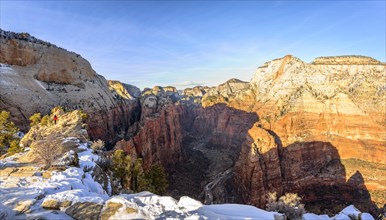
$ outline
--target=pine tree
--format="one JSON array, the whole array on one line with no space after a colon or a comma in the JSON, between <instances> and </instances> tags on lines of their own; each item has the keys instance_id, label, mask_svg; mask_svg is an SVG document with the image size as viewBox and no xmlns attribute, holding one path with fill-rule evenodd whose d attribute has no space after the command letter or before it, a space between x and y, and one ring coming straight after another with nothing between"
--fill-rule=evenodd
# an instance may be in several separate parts
<instances>
[{"instance_id":1,"label":"pine tree","mask_svg":"<svg viewBox=\"0 0 386 220\"><path fill-rule=\"evenodd\" d=\"M131 172L131 187L133 191L138 192L138 176L143 175L142 164L142 160L141 158L137 158L135 162L133 168Z\"/></svg>"},{"instance_id":2,"label":"pine tree","mask_svg":"<svg viewBox=\"0 0 386 220\"><path fill-rule=\"evenodd\" d=\"M19 130L18 129L13 122L9 120L10 116L10 113L6 111L1 111L0 114L0 155L4 153L6 147L10 146L11 142L16 139L18 139L18 137L16 135L16 134Z\"/></svg>"},{"instance_id":3,"label":"pine tree","mask_svg":"<svg viewBox=\"0 0 386 220\"><path fill-rule=\"evenodd\" d=\"M148 172L146 172L145 176L146 178L149 182L151 186L151 191L157 194L161 195L165 192L167 187L168 187L168 182L166 176L166 174L164 168L161 164L157 164L157 165L152 166Z\"/></svg>"},{"instance_id":4,"label":"pine tree","mask_svg":"<svg viewBox=\"0 0 386 220\"><path fill-rule=\"evenodd\" d=\"M19 139L15 139L11 141L10 144L9 149L7 151L8 155L10 156L17 153L21 152L24 150L20 147L19 142L20 142Z\"/></svg>"},{"instance_id":5,"label":"pine tree","mask_svg":"<svg viewBox=\"0 0 386 220\"><path fill-rule=\"evenodd\" d=\"M123 150L116 150L113 155L113 173L114 177L118 179L120 182L122 187L127 187L130 182L130 177L131 157L127 155L126 154Z\"/></svg>"},{"instance_id":6,"label":"pine tree","mask_svg":"<svg viewBox=\"0 0 386 220\"><path fill-rule=\"evenodd\" d=\"M162 165L158 164L151 167L148 171L144 172L143 168L142 167L142 159L140 158L135 161L135 163L132 172L132 179L131 177L132 182L131 186L133 191L138 192L145 191L149 191L160 195L165 192L168 185L167 179L166 176L165 171Z\"/></svg>"}]
</instances>

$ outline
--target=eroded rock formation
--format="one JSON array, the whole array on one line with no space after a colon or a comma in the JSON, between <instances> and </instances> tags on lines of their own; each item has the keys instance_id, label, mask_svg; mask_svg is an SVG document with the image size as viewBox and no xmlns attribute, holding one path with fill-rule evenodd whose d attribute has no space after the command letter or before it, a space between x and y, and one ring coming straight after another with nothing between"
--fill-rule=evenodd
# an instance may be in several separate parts
<instances>
[{"instance_id":1,"label":"eroded rock formation","mask_svg":"<svg viewBox=\"0 0 386 220\"><path fill-rule=\"evenodd\" d=\"M360 196L347 189L368 189L372 199L379 205L386 203L382 194L385 190L385 158L385 94L384 82L385 64L368 57L341 57L317 58L315 62L308 64L292 56L286 57L268 62L258 69L249 86L227 96L219 94L214 96L204 96L202 102L205 107L221 102L233 108L249 112L256 112L260 120L248 131L249 135L241 150L240 157L235 167L235 184L239 186L243 201L262 207L265 205L265 195L266 191L289 192L297 192L305 196L306 202L321 201L322 193L310 195L311 190L321 189L323 185L328 185L328 189L339 194L346 194L346 201L361 201ZM362 182L353 183L348 181L358 171L362 176ZM341 200L329 194L329 199ZM371 173L370 170L381 175L377 176ZM352 162L357 159L362 162Z\"/></svg>"},{"instance_id":2,"label":"eroded rock formation","mask_svg":"<svg viewBox=\"0 0 386 220\"><path fill-rule=\"evenodd\" d=\"M131 100L126 98L118 100L110 91L108 83L103 76L98 75L87 61L78 54L70 52L51 44L37 39L27 34L18 34L0 30L1 51L0 56L1 70L0 91L1 95L0 108L11 112L12 120L26 131L29 123L28 119L33 113L40 112L45 115L55 106L59 105L67 109L81 109L89 113L88 126L90 136L95 139L100 138L110 142L118 140L117 134L125 131L134 120L133 114L138 104L136 100Z\"/></svg>"}]
</instances>

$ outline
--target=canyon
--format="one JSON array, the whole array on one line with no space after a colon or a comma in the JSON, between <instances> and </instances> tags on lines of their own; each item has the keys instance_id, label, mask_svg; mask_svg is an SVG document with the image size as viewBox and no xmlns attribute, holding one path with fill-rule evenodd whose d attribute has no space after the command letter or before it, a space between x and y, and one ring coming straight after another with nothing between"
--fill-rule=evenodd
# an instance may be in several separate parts
<instances>
[{"instance_id":1,"label":"canyon","mask_svg":"<svg viewBox=\"0 0 386 220\"><path fill-rule=\"evenodd\" d=\"M89 136L94 140L101 139L107 142L110 150L123 149L133 158L142 157L144 170L160 162L168 172L169 186L167 194L177 198L186 195L206 203L243 203L265 208L267 192L276 192L280 195L290 192L298 193L302 198L307 210L317 213L333 214L350 203L376 216L385 211L386 197L386 105L385 82L386 64L369 57L351 56L319 57L309 64L291 55L267 62L258 68L250 83L233 79L214 87L201 86L185 89L181 94L173 87L156 86L141 91L134 86L116 81L108 81L94 71L89 63L79 55L33 37L25 33L18 34L0 30L1 52L0 109L11 112L12 120L23 129L28 130L29 118L35 111L46 115L52 107L59 105L67 109L83 109L89 116L86 122Z\"/></svg>"}]
</instances>

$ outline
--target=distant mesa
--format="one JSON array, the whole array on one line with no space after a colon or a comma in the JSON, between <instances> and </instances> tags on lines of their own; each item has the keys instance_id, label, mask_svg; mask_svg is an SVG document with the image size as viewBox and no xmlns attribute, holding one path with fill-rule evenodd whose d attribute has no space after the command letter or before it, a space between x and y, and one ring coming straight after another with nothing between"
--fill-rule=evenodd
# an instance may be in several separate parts
<instances>
[{"instance_id":1,"label":"distant mesa","mask_svg":"<svg viewBox=\"0 0 386 220\"><path fill-rule=\"evenodd\" d=\"M373 58L365 56L351 55L347 55L345 56L335 56L319 57L314 59L311 63L311 64L318 65L386 65L386 64L379 61Z\"/></svg>"}]
</instances>

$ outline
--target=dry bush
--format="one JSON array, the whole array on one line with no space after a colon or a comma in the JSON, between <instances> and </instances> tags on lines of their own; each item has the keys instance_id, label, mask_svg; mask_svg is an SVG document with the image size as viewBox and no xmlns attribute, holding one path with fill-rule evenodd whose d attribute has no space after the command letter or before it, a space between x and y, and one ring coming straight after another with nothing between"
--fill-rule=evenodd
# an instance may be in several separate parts
<instances>
[{"instance_id":1,"label":"dry bush","mask_svg":"<svg viewBox=\"0 0 386 220\"><path fill-rule=\"evenodd\" d=\"M92 143L94 144L91 145L91 149L95 152L98 152L103 150L105 145L104 141L103 141L99 139L100 140L98 140Z\"/></svg>"},{"instance_id":2,"label":"dry bush","mask_svg":"<svg viewBox=\"0 0 386 220\"><path fill-rule=\"evenodd\" d=\"M39 144L36 146L34 146L34 152L39 160L45 165L45 169L46 169L50 168L55 160L59 158L62 154L62 147L59 141L54 134L51 134L48 136L43 140L38 142Z\"/></svg>"},{"instance_id":3,"label":"dry bush","mask_svg":"<svg viewBox=\"0 0 386 220\"><path fill-rule=\"evenodd\" d=\"M266 206L268 211L274 211L285 214L290 220L300 220L305 212L304 206L305 205L300 203L301 199L297 194L293 193L287 193L279 198L279 200L277 200L277 196L276 192L272 192L274 193L268 193L267 198L267 204Z\"/></svg>"}]
</instances>

